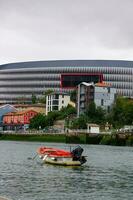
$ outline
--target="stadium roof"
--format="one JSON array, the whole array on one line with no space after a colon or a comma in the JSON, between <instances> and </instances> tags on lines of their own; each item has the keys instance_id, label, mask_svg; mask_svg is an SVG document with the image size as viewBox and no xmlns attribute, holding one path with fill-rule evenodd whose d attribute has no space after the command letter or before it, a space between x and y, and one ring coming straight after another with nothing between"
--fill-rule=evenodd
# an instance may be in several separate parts
<instances>
[{"instance_id":1,"label":"stadium roof","mask_svg":"<svg viewBox=\"0 0 133 200\"><path fill-rule=\"evenodd\" d=\"M46 67L68 67L66 66L75 67L94 67L124 67L133 68L133 61L115 60L54 60L52 61L34 61L24 62L12 63L1 65L0 66L0 70L9 69L14 69L29 68Z\"/></svg>"}]
</instances>

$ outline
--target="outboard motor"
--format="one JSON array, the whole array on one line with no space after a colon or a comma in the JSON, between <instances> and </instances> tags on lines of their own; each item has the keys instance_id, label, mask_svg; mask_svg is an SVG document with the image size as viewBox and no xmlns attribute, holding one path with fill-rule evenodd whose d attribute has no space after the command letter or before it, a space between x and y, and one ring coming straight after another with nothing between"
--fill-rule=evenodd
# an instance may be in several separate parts
<instances>
[{"instance_id":1,"label":"outboard motor","mask_svg":"<svg viewBox=\"0 0 133 200\"><path fill-rule=\"evenodd\" d=\"M83 152L83 148L82 148L79 146L78 146L72 150L71 153L72 153L74 157L80 158Z\"/></svg>"},{"instance_id":2,"label":"outboard motor","mask_svg":"<svg viewBox=\"0 0 133 200\"><path fill-rule=\"evenodd\" d=\"M73 156L73 160L77 160L81 162L81 164L83 164L87 161L86 160L85 156L82 156L83 150L84 149L79 146L78 146L71 151L71 152Z\"/></svg>"},{"instance_id":3,"label":"outboard motor","mask_svg":"<svg viewBox=\"0 0 133 200\"><path fill-rule=\"evenodd\" d=\"M85 157L86 156L81 156L80 160L81 164L83 164L87 161Z\"/></svg>"}]
</instances>

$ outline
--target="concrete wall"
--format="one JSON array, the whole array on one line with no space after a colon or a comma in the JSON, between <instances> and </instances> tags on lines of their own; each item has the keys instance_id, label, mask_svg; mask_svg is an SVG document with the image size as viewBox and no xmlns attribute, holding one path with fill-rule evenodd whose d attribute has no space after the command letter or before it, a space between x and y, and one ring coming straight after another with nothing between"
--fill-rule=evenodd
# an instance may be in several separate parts
<instances>
[{"instance_id":1,"label":"concrete wall","mask_svg":"<svg viewBox=\"0 0 133 200\"><path fill-rule=\"evenodd\" d=\"M101 87L95 87L94 100L94 101L96 105L96 106L100 106L104 109L107 110L113 105L116 95L116 90L115 88Z\"/></svg>"}]
</instances>

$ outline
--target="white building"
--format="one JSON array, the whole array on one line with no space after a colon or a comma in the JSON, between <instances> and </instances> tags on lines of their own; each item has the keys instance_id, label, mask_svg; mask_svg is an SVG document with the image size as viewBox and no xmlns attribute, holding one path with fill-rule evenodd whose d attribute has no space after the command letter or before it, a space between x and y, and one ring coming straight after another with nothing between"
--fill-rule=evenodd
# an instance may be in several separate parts
<instances>
[{"instance_id":1,"label":"white building","mask_svg":"<svg viewBox=\"0 0 133 200\"><path fill-rule=\"evenodd\" d=\"M67 107L68 103L69 105L70 99L70 95L65 93L61 93L57 92L59 93L55 92L57 93L53 93L46 96L46 114L47 116L48 112L55 111L60 111L63 107Z\"/></svg>"},{"instance_id":2,"label":"white building","mask_svg":"<svg viewBox=\"0 0 133 200\"><path fill-rule=\"evenodd\" d=\"M109 112L115 100L116 96L116 89L111 87L109 84L105 83L99 83L93 84L95 83L89 83L83 82L78 85L77 106L77 112L78 116L86 111L87 108L90 103L93 102L95 103L97 107L99 106L103 108L104 109Z\"/></svg>"},{"instance_id":3,"label":"white building","mask_svg":"<svg viewBox=\"0 0 133 200\"><path fill-rule=\"evenodd\" d=\"M95 124L87 124L87 133L92 133L99 134L100 133L100 129L99 125Z\"/></svg>"}]
</instances>

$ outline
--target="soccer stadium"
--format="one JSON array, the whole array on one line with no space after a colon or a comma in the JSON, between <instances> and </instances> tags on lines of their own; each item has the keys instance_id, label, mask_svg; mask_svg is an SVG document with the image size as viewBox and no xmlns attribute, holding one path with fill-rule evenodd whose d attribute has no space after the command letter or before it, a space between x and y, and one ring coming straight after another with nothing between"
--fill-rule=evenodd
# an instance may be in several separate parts
<instances>
[{"instance_id":1,"label":"soccer stadium","mask_svg":"<svg viewBox=\"0 0 133 200\"><path fill-rule=\"evenodd\" d=\"M113 87L117 89L117 93L120 95L132 98L133 96L133 61L108 60L58 60L56 61L36 61L15 63L0 65L0 103L16 103L21 97L25 98L27 102L30 102L32 94L34 94L38 97L41 97L44 92L49 89L52 89L56 91L69 92L75 88L81 82L94 82L94 83L103 81L110 84Z\"/></svg>"}]
</instances>

